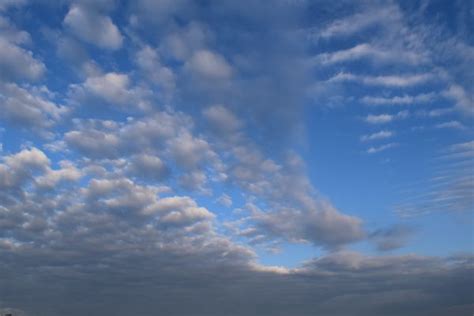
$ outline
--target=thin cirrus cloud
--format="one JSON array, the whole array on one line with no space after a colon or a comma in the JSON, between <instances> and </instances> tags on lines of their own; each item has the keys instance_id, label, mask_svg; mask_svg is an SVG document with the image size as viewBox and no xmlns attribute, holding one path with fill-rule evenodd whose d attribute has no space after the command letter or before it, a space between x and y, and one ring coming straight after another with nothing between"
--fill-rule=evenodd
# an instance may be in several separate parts
<instances>
[{"instance_id":1,"label":"thin cirrus cloud","mask_svg":"<svg viewBox=\"0 0 474 316\"><path fill-rule=\"evenodd\" d=\"M319 64L328 65L344 62L356 61L360 59L366 59L374 62L389 63L397 63L420 64L425 62L425 58L416 53L408 51L396 51L379 48L367 43L362 43L348 49L329 53L323 53L314 57L314 61Z\"/></svg>"},{"instance_id":2,"label":"thin cirrus cloud","mask_svg":"<svg viewBox=\"0 0 474 316\"><path fill-rule=\"evenodd\" d=\"M427 82L434 79L433 75L428 73L419 74L397 75L389 75L373 76L357 75L350 73L341 72L328 79L328 83L347 82L355 82L364 84L369 85L377 86L400 87L406 87L414 85L419 85Z\"/></svg>"},{"instance_id":3,"label":"thin cirrus cloud","mask_svg":"<svg viewBox=\"0 0 474 316\"><path fill-rule=\"evenodd\" d=\"M367 151L368 154L373 154L387 150L391 148L393 148L399 145L398 143L390 143L386 144L374 147L370 147Z\"/></svg>"},{"instance_id":4,"label":"thin cirrus cloud","mask_svg":"<svg viewBox=\"0 0 474 316\"><path fill-rule=\"evenodd\" d=\"M361 99L361 102L369 105L378 106L402 105L421 104L425 104L431 102L435 99L436 95L435 93L423 93L425 94L413 95L415 96L406 95L390 97L384 97L366 96Z\"/></svg>"},{"instance_id":5,"label":"thin cirrus cloud","mask_svg":"<svg viewBox=\"0 0 474 316\"><path fill-rule=\"evenodd\" d=\"M381 131L374 133L361 136L360 139L363 142L371 141L375 140L379 140L389 138L394 136L396 134L392 131L386 130L381 130Z\"/></svg>"},{"instance_id":6,"label":"thin cirrus cloud","mask_svg":"<svg viewBox=\"0 0 474 316\"><path fill-rule=\"evenodd\" d=\"M389 123L395 120L403 119L408 118L410 114L406 109L395 114L380 114L376 115L374 114L370 114L365 117L365 121L370 124L382 124Z\"/></svg>"}]
</instances>

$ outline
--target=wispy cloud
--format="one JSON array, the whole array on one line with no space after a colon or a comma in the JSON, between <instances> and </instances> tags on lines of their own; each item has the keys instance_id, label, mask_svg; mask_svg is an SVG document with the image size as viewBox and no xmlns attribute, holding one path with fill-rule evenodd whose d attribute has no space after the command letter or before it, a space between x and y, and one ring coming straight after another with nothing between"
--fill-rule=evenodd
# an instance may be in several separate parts
<instances>
[{"instance_id":1,"label":"wispy cloud","mask_svg":"<svg viewBox=\"0 0 474 316\"><path fill-rule=\"evenodd\" d=\"M374 154L379 152L384 151L391 148L397 147L400 144L396 143L387 143L389 144L380 145L382 146L370 147L371 148L367 149L367 153L370 154Z\"/></svg>"},{"instance_id":2,"label":"wispy cloud","mask_svg":"<svg viewBox=\"0 0 474 316\"><path fill-rule=\"evenodd\" d=\"M397 51L376 47L368 43L363 43L348 49L327 53L322 53L314 57L314 62L325 65L329 65L341 62L351 61L355 61L359 59L366 59L372 62L384 62L416 64L422 63L426 58L414 52L406 51Z\"/></svg>"},{"instance_id":3,"label":"wispy cloud","mask_svg":"<svg viewBox=\"0 0 474 316\"><path fill-rule=\"evenodd\" d=\"M390 97L384 97L366 96L361 98L361 102L370 105L378 106L401 105L406 105L426 103L432 102L436 97L436 93L430 93L422 94L411 96L413 95L406 95Z\"/></svg>"},{"instance_id":4,"label":"wispy cloud","mask_svg":"<svg viewBox=\"0 0 474 316\"><path fill-rule=\"evenodd\" d=\"M441 123L435 125L436 128L441 129L449 128L452 129L459 129L461 130L466 129L466 126L460 122L455 120L450 121Z\"/></svg>"},{"instance_id":5,"label":"wispy cloud","mask_svg":"<svg viewBox=\"0 0 474 316\"><path fill-rule=\"evenodd\" d=\"M407 117L409 116L409 112L406 110L399 112L395 114L377 114L379 115L370 114L365 117L365 121L370 124L382 124L391 122L395 120L408 118Z\"/></svg>"},{"instance_id":6,"label":"wispy cloud","mask_svg":"<svg viewBox=\"0 0 474 316\"><path fill-rule=\"evenodd\" d=\"M381 131L374 133L361 136L360 139L362 142L366 142L368 141L384 139L392 137L395 133L393 131L385 130L381 130Z\"/></svg>"},{"instance_id":7,"label":"wispy cloud","mask_svg":"<svg viewBox=\"0 0 474 316\"><path fill-rule=\"evenodd\" d=\"M422 84L434 79L433 75L429 73L416 74L398 75L385 75L377 76L357 75L350 73L340 72L329 79L328 82L356 82L368 85L380 86L395 87L406 87L418 85Z\"/></svg>"}]
</instances>

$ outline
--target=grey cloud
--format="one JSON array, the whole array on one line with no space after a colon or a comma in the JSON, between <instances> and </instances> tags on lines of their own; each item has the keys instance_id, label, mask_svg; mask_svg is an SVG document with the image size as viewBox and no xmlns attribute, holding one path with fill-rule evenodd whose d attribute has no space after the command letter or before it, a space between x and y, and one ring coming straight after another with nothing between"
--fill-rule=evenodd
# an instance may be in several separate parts
<instances>
[{"instance_id":1,"label":"grey cloud","mask_svg":"<svg viewBox=\"0 0 474 316\"><path fill-rule=\"evenodd\" d=\"M69 111L66 107L55 103L50 97L51 93L46 87L42 86L38 87L30 86L21 87L13 83L0 83L0 109L2 109L0 117L15 126L39 130L51 127L67 114Z\"/></svg>"},{"instance_id":2,"label":"grey cloud","mask_svg":"<svg viewBox=\"0 0 474 316\"><path fill-rule=\"evenodd\" d=\"M232 68L223 57L216 53L208 50L199 50L192 55L189 62L186 66L192 73L204 79L213 80L224 80L229 78L232 74Z\"/></svg>"},{"instance_id":3,"label":"grey cloud","mask_svg":"<svg viewBox=\"0 0 474 316\"><path fill-rule=\"evenodd\" d=\"M474 114L474 107L473 94L469 95L470 92L465 90L464 88L458 85L451 85L443 94L449 98L454 99L457 108L463 112L471 115Z\"/></svg>"},{"instance_id":4,"label":"grey cloud","mask_svg":"<svg viewBox=\"0 0 474 316\"><path fill-rule=\"evenodd\" d=\"M256 222L259 229L255 233L264 233L276 236L281 236L293 242L310 242L316 245L331 248L338 247L345 244L359 240L366 236L361 224L361 219L343 214L334 209L330 204L321 202L322 205L317 206L313 209L305 209L301 210L295 209L284 209L273 211L268 213L262 212L254 212L252 219Z\"/></svg>"},{"instance_id":5,"label":"grey cloud","mask_svg":"<svg viewBox=\"0 0 474 316\"><path fill-rule=\"evenodd\" d=\"M168 98L174 93L176 82L175 84L176 79L173 70L169 67L163 65L160 59L158 52L150 46L145 46L136 54L136 61L138 65L148 78L152 82L156 84L163 90L163 94Z\"/></svg>"},{"instance_id":6,"label":"grey cloud","mask_svg":"<svg viewBox=\"0 0 474 316\"><path fill-rule=\"evenodd\" d=\"M46 69L43 63L34 58L32 53L14 44L9 42L3 38L0 38L0 67L1 79L23 79L36 80L42 76Z\"/></svg>"},{"instance_id":7,"label":"grey cloud","mask_svg":"<svg viewBox=\"0 0 474 316\"><path fill-rule=\"evenodd\" d=\"M227 136L231 133L235 133L243 124L241 120L235 116L236 115L222 105L214 105L207 108L203 111L203 115L209 123L212 130L213 129L218 133L225 133Z\"/></svg>"},{"instance_id":8,"label":"grey cloud","mask_svg":"<svg viewBox=\"0 0 474 316\"><path fill-rule=\"evenodd\" d=\"M412 237L416 230L413 227L404 225L396 225L385 229L379 229L374 231L370 233L369 238L376 244L377 250L381 251L385 251L397 249L403 247L407 243L409 238Z\"/></svg>"},{"instance_id":9,"label":"grey cloud","mask_svg":"<svg viewBox=\"0 0 474 316\"><path fill-rule=\"evenodd\" d=\"M133 156L130 163L127 167L126 172L132 175L136 175L140 177L145 179L158 180L163 180L169 175L170 171L163 161L157 156L144 154Z\"/></svg>"},{"instance_id":10,"label":"grey cloud","mask_svg":"<svg viewBox=\"0 0 474 316\"><path fill-rule=\"evenodd\" d=\"M38 149L29 149L6 157L0 170L10 173L14 179L26 170L37 171L28 175L28 182L20 181L16 185L20 190L29 192L21 199L0 200L0 248L1 308L22 311L27 315L101 315L105 314L126 315L132 313L148 315L158 311L173 315L291 315L305 316L316 313L336 315L378 315L383 311L383 315L423 315L452 310L468 310L472 308L472 256L461 256L448 258L422 257L414 255L379 257L369 257L353 252L338 252L317 258L296 269L261 266L255 262L255 254L248 248L237 244L219 234L213 223L215 216L190 197L172 194L164 187L140 184L111 171L105 171L84 184L74 183L67 191L61 185L52 186L53 194L46 195L30 186L49 174L50 162L47 156ZM316 234L314 238L325 244L337 244L351 238L353 218L338 213L326 205L326 211L320 209L303 228L296 228L303 238L311 238L304 234ZM294 225L304 225L297 212L291 211L280 219ZM60 171L72 168L67 162L63 162ZM291 161L291 166L296 169L299 161ZM305 198L290 194L291 199Z\"/></svg>"},{"instance_id":11,"label":"grey cloud","mask_svg":"<svg viewBox=\"0 0 474 316\"><path fill-rule=\"evenodd\" d=\"M80 84L71 84L69 87L69 95L72 102L82 106L85 102L94 105L108 104L121 110L132 112L139 110L149 110L150 106L148 99L150 92L146 88L138 86L132 86L129 75L122 73L111 72L103 74L92 71L90 76L88 76L84 82ZM86 62L83 66L87 66Z\"/></svg>"},{"instance_id":12,"label":"grey cloud","mask_svg":"<svg viewBox=\"0 0 474 316\"><path fill-rule=\"evenodd\" d=\"M118 28L109 17L102 14L93 7L75 4L72 4L67 14L64 19L64 24L71 29L73 33L86 42L94 44L102 48L113 50L119 49L122 46L123 38Z\"/></svg>"}]
</instances>

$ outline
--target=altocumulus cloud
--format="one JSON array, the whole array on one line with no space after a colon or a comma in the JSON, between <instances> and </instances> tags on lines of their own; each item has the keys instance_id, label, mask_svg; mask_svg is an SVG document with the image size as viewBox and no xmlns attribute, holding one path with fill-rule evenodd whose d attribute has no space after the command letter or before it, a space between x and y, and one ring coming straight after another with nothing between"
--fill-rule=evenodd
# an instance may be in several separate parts
<instances>
[{"instance_id":1,"label":"altocumulus cloud","mask_svg":"<svg viewBox=\"0 0 474 316\"><path fill-rule=\"evenodd\" d=\"M368 230L364 216L337 206L317 190L308 174L311 164L298 149L308 93L315 83L307 66L317 60L325 67L374 58L374 66L397 62L397 53L408 58L408 66L427 63L426 53L366 44L349 45L344 51L309 56L307 44L313 7L305 2L242 3L235 1L221 1L211 4L192 1L151 1L75 0L53 3L10 0L0 2L0 122L6 126L0 132L0 312L16 315L227 315L231 316L266 315L470 315L473 307L473 256L467 253L438 256L398 253L416 232L411 226L397 225ZM402 14L393 3L388 8L368 10L377 17L356 13L344 19L326 22L316 37L321 41L362 32L386 20L390 27L398 25ZM433 81L433 73L364 74L336 71L321 85L355 83L365 86L400 89ZM284 263L263 264L262 248L284 249L295 245L308 248L308 257L293 267ZM365 104L403 106L414 101L428 105L438 94L421 93L398 96L358 97ZM387 110L362 116L369 125L393 124L410 119L411 112L401 109L394 113ZM454 100L463 113L468 107L469 89L453 83L441 95ZM400 134L391 128L373 131L359 138L362 143L374 143ZM375 244L375 253L353 251L356 243ZM369 152L380 152L395 146L396 142L372 147ZM465 152L466 142L451 150ZM44 16L45 8L51 10L51 17Z\"/></svg>"}]
</instances>

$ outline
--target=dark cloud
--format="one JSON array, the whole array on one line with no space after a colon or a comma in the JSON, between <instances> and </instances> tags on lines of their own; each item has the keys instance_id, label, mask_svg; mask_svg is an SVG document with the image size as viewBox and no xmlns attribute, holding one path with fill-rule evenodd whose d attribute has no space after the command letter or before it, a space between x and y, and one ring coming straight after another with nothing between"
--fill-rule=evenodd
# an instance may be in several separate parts
<instances>
[{"instance_id":1,"label":"dark cloud","mask_svg":"<svg viewBox=\"0 0 474 316\"><path fill-rule=\"evenodd\" d=\"M375 231L370 234L369 238L375 242L377 250L382 251L387 251L397 249L403 247L413 235L416 231L413 227L405 225L397 225L384 229L379 229Z\"/></svg>"}]
</instances>

